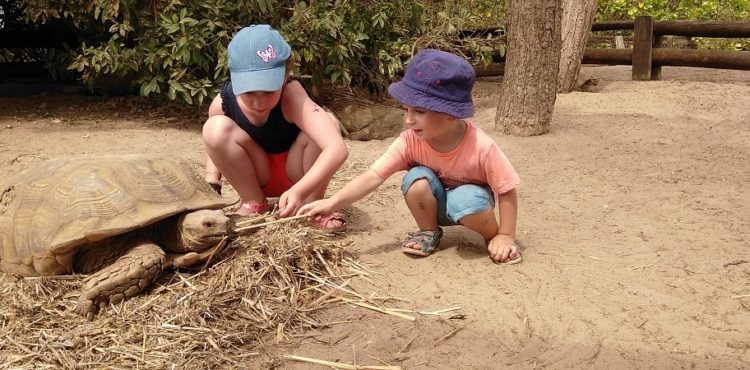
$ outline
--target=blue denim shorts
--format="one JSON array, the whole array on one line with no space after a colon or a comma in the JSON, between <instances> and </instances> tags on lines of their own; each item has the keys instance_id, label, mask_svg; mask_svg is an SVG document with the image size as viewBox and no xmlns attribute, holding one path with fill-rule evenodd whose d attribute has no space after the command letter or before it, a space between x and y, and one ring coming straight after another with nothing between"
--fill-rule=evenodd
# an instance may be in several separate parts
<instances>
[{"instance_id":1,"label":"blue denim shorts","mask_svg":"<svg viewBox=\"0 0 750 370\"><path fill-rule=\"evenodd\" d=\"M430 168L423 166L418 166L410 169L405 175L402 181L402 192L404 195L415 181L423 178L427 180L430 186L432 192L438 202L438 224L441 226L448 226L457 225L459 220L463 217L472 214L482 212L488 209L494 208L494 198L492 193L488 186L483 186L472 184L466 184L450 189L446 189L442 184L436 174Z\"/></svg>"}]
</instances>

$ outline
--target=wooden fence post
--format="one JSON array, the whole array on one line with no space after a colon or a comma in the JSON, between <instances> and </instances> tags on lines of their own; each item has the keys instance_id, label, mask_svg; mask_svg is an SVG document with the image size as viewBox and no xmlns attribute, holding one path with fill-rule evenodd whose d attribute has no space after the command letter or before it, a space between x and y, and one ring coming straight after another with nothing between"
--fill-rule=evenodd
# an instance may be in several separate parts
<instances>
[{"instance_id":1,"label":"wooden fence post","mask_svg":"<svg viewBox=\"0 0 750 370\"><path fill-rule=\"evenodd\" d=\"M639 16L635 18L634 31L634 39L632 63L632 80L651 80L653 37L653 18L650 16Z\"/></svg>"},{"instance_id":2,"label":"wooden fence post","mask_svg":"<svg viewBox=\"0 0 750 370\"><path fill-rule=\"evenodd\" d=\"M615 36L615 45L616 49L625 49L625 43L624 38L622 35L619 35Z\"/></svg>"},{"instance_id":3,"label":"wooden fence post","mask_svg":"<svg viewBox=\"0 0 750 370\"><path fill-rule=\"evenodd\" d=\"M654 63L652 58L651 74L650 79L653 80L661 80L661 72L662 68L660 64ZM660 48L664 47L664 35L655 35L653 41L653 48Z\"/></svg>"}]
</instances>

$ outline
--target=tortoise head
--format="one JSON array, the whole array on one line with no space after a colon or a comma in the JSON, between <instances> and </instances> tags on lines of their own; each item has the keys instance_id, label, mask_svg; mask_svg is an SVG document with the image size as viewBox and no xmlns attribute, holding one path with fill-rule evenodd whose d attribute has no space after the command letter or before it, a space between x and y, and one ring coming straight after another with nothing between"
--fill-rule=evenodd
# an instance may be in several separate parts
<instances>
[{"instance_id":1,"label":"tortoise head","mask_svg":"<svg viewBox=\"0 0 750 370\"><path fill-rule=\"evenodd\" d=\"M192 212L186 213L182 215L178 223L184 247L184 252L201 252L217 245L225 236L229 236L232 231L232 221L220 210L199 210Z\"/></svg>"}]
</instances>

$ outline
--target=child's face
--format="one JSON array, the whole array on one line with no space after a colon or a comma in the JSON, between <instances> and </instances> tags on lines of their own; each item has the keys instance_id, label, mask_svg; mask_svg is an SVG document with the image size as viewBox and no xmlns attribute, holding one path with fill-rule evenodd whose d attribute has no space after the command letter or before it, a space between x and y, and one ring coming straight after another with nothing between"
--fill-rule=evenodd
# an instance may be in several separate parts
<instances>
[{"instance_id":1,"label":"child's face","mask_svg":"<svg viewBox=\"0 0 750 370\"><path fill-rule=\"evenodd\" d=\"M244 93L239 95L238 98L248 110L249 114L254 121L260 121L265 122L270 112L279 102L281 95L282 89L274 91L256 91Z\"/></svg>"},{"instance_id":2,"label":"child's face","mask_svg":"<svg viewBox=\"0 0 750 370\"><path fill-rule=\"evenodd\" d=\"M409 106L407 105L401 105L404 112L404 120L406 128L412 130L420 140L424 140L429 141L445 139L449 137L454 132L455 126L458 121L456 118L444 113L432 111L427 109Z\"/></svg>"}]
</instances>

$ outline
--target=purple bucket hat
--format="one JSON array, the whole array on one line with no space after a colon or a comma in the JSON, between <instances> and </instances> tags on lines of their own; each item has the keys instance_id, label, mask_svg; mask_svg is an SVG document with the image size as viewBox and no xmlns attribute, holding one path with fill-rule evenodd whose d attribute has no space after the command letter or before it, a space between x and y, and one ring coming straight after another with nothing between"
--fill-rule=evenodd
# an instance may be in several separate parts
<instances>
[{"instance_id":1,"label":"purple bucket hat","mask_svg":"<svg viewBox=\"0 0 750 370\"><path fill-rule=\"evenodd\" d=\"M431 49L424 49L416 54L408 65L403 78L400 82L392 83L388 90L390 95L402 104L448 114L457 118L467 118L473 116L473 103L471 93L475 80L474 68L463 58L447 52Z\"/></svg>"}]
</instances>

